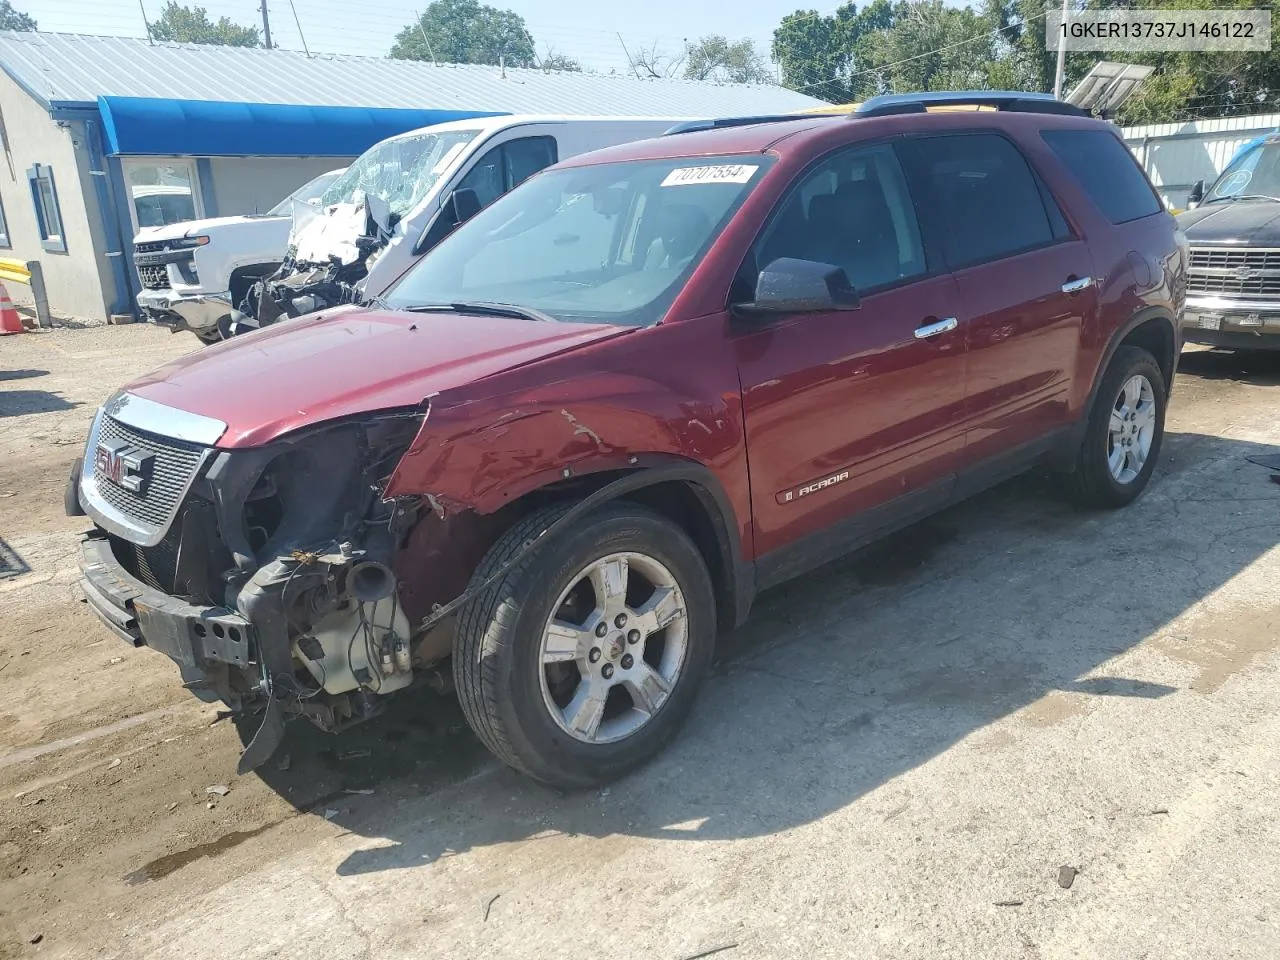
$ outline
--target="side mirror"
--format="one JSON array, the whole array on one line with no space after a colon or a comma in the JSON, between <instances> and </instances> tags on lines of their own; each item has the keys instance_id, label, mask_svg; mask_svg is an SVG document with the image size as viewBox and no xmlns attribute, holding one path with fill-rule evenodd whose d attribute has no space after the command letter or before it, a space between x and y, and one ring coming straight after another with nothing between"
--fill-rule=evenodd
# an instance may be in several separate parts
<instances>
[{"instance_id":1,"label":"side mirror","mask_svg":"<svg viewBox=\"0 0 1280 960\"><path fill-rule=\"evenodd\" d=\"M447 202L450 208L454 224L459 225L467 221L481 210L481 205L478 195L474 189L466 188L459 188L452 192Z\"/></svg>"},{"instance_id":2,"label":"side mirror","mask_svg":"<svg viewBox=\"0 0 1280 960\"><path fill-rule=\"evenodd\" d=\"M1201 179L1195 182L1191 188L1187 200L1187 209L1193 209L1203 201L1205 190L1205 181Z\"/></svg>"},{"instance_id":3,"label":"side mirror","mask_svg":"<svg viewBox=\"0 0 1280 960\"><path fill-rule=\"evenodd\" d=\"M779 258L766 266L759 274L753 302L736 305L734 310L745 315L758 314L780 314L852 310L860 307L860 299L843 268L830 264L792 258Z\"/></svg>"}]
</instances>

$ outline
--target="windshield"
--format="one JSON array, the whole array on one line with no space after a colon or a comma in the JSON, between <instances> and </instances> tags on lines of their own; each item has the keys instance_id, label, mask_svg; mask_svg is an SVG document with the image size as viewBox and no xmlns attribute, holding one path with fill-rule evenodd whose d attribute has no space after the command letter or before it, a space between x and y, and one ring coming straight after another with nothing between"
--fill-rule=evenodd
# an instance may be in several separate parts
<instances>
[{"instance_id":1,"label":"windshield","mask_svg":"<svg viewBox=\"0 0 1280 960\"><path fill-rule=\"evenodd\" d=\"M692 271L771 162L769 157L753 156L624 162L543 172L473 217L421 260L385 298L390 306L403 309L428 304L480 301L520 305L560 319L640 325L659 321Z\"/></svg>"},{"instance_id":2,"label":"windshield","mask_svg":"<svg viewBox=\"0 0 1280 960\"><path fill-rule=\"evenodd\" d=\"M1280 140L1261 143L1248 150L1232 162L1214 184L1205 198L1207 202L1223 201L1241 197L1263 197L1280 198Z\"/></svg>"},{"instance_id":3,"label":"windshield","mask_svg":"<svg viewBox=\"0 0 1280 960\"><path fill-rule=\"evenodd\" d=\"M425 133L383 141L362 154L324 193L322 203L326 206L339 203L359 203L366 196L375 196L388 203L392 216L402 217L416 207L460 155L468 143L480 134L478 130L461 130L438 133Z\"/></svg>"},{"instance_id":4,"label":"windshield","mask_svg":"<svg viewBox=\"0 0 1280 960\"><path fill-rule=\"evenodd\" d=\"M326 190L344 171L337 170L324 173L307 182L268 211L268 216L289 216L292 212L292 203L295 201L312 204L317 204Z\"/></svg>"}]
</instances>

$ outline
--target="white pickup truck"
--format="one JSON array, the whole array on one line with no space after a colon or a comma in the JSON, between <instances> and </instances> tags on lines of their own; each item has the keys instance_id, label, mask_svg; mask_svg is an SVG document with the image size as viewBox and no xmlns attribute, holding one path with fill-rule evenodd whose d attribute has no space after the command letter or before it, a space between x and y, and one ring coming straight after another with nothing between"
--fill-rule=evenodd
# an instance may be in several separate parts
<instances>
[{"instance_id":1,"label":"white pickup truck","mask_svg":"<svg viewBox=\"0 0 1280 960\"><path fill-rule=\"evenodd\" d=\"M178 330L189 330L206 344L220 340L227 329L233 304L239 304L251 284L273 273L284 259L296 204L317 205L326 189L345 171L339 168L314 178L263 215L244 215L181 222L141 229L134 240L134 261L143 287L136 300L146 320Z\"/></svg>"}]
</instances>

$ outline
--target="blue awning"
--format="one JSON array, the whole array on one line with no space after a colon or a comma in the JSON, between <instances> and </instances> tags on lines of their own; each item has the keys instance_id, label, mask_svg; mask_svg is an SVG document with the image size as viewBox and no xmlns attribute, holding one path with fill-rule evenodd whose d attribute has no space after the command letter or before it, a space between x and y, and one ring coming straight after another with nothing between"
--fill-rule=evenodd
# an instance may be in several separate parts
<instances>
[{"instance_id":1,"label":"blue awning","mask_svg":"<svg viewBox=\"0 0 1280 960\"><path fill-rule=\"evenodd\" d=\"M493 112L446 110L293 105L118 97L98 97L109 154L124 156L169 155L206 157L229 156L310 156L343 158L357 156L382 139L413 129L453 120L500 115Z\"/></svg>"}]
</instances>

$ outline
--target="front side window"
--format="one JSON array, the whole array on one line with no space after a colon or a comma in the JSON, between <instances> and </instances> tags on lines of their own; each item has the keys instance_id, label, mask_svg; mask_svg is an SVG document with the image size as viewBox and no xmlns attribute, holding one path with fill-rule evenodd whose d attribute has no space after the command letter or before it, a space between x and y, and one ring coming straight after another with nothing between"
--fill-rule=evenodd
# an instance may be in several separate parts
<instances>
[{"instance_id":1,"label":"front side window","mask_svg":"<svg viewBox=\"0 0 1280 960\"><path fill-rule=\"evenodd\" d=\"M468 144L479 135L478 129L409 135L384 141L366 151L324 191L322 202L324 206L343 203L360 203L369 195L386 202L394 219L398 220L418 206L443 175L449 172Z\"/></svg>"},{"instance_id":2,"label":"front side window","mask_svg":"<svg viewBox=\"0 0 1280 960\"><path fill-rule=\"evenodd\" d=\"M485 208L424 257L386 297L391 306L405 309L425 304L485 301L525 306L562 320L642 325L660 320L698 263L773 160L754 154L747 156L621 162L549 171Z\"/></svg>"},{"instance_id":3,"label":"front side window","mask_svg":"<svg viewBox=\"0 0 1280 960\"><path fill-rule=\"evenodd\" d=\"M901 169L891 147L884 145L842 151L809 171L781 202L756 244L746 274L753 274L780 258L798 258L842 267L855 289L863 291L884 287L926 272L925 259L914 209ZM755 278L745 275L734 297L749 299Z\"/></svg>"},{"instance_id":4,"label":"front side window","mask_svg":"<svg viewBox=\"0 0 1280 960\"><path fill-rule=\"evenodd\" d=\"M473 189L482 207L487 206L503 194L513 189L535 173L556 162L556 141L551 137L531 137L510 141L493 148L481 157L458 185L459 189Z\"/></svg>"},{"instance_id":5,"label":"front side window","mask_svg":"<svg viewBox=\"0 0 1280 960\"><path fill-rule=\"evenodd\" d=\"M28 179L43 249L52 252L66 252L67 248L52 168L41 164L36 164L28 170Z\"/></svg>"},{"instance_id":6,"label":"front side window","mask_svg":"<svg viewBox=\"0 0 1280 960\"><path fill-rule=\"evenodd\" d=\"M945 257L952 269L1000 259L1049 244L1067 235L1065 222L1053 199L1043 189L1023 156L1010 141L996 134L976 133L912 139L902 144L913 187L919 187L920 200L929 206L939 228Z\"/></svg>"}]
</instances>

